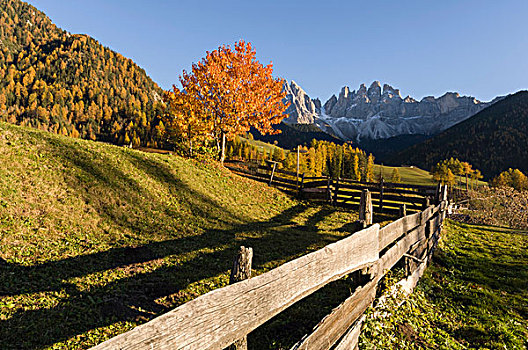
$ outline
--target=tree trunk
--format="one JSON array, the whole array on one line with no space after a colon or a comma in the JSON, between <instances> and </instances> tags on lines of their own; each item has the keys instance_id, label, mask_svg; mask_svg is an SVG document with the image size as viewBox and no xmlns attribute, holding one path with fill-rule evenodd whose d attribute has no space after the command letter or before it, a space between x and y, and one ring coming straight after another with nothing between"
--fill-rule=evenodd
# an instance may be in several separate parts
<instances>
[{"instance_id":1,"label":"tree trunk","mask_svg":"<svg viewBox=\"0 0 528 350\"><path fill-rule=\"evenodd\" d=\"M224 132L222 132L221 137L222 138L221 143L221 154L220 161L222 165L224 164L225 156L226 137L226 136Z\"/></svg>"}]
</instances>

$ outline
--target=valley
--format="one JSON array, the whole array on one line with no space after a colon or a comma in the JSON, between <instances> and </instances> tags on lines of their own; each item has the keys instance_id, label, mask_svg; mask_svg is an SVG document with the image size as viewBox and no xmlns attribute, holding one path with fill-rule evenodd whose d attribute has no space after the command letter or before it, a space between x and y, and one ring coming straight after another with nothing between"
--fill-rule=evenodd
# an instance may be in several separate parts
<instances>
[{"instance_id":1,"label":"valley","mask_svg":"<svg viewBox=\"0 0 528 350\"><path fill-rule=\"evenodd\" d=\"M513 20L523 9L510 10L501 23L502 3L476 9L458 4L384 4L324 3L253 4L150 2L87 2L0 0L0 350L156 348L260 350L395 349L522 349L528 346L527 244L528 240L528 95L521 65L523 20ZM491 33L489 22L477 24L481 13L498 20ZM384 81L397 82L418 97L409 96ZM324 101L315 96L332 96Z\"/></svg>"}]
</instances>

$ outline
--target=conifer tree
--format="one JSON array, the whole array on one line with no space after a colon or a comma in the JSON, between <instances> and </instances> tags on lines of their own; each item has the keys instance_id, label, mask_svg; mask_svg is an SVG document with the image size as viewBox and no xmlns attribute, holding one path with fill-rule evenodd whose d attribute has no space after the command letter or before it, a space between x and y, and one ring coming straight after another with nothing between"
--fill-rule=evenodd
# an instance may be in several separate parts
<instances>
[{"instance_id":1,"label":"conifer tree","mask_svg":"<svg viewBox=\"0 0 528 350\"><path fill-rule=\"evenodd\" d=\"M401 177L398 168L394 168L391 174L391 178L390 181L394 183L398 183L401 182Z\"/></svg>"},{"instance_id":2,"label":"conifer tree","mask_svg":"<svg viewBox=\"0 0 528 350\"><path fill-rule=\"evenodd\" d=\"M375 181L374 180L374 156L371 154L369 154L366 167L366 171L365 178L366 176L366 181L371 182Z\"/></svg>"}]
</instances>

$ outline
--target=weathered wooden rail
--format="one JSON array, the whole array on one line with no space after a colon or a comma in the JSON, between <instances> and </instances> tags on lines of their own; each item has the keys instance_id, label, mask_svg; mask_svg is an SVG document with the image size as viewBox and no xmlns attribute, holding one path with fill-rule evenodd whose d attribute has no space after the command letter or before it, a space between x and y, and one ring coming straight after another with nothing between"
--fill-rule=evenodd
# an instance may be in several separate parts
<instances>
[{"instance_id":1,"label":"weathered wooden rail","mask_svg":"<svg viewBox=\"0 0 528 350\"><path fill-rule=\"evenodd\" d=\"M239 162L235 162L233 163L229 163L225 165L228 169L237 174L254 179L254 180L267 183L282 190L293 194L297 194L302 181L302 173L298 178L297 173L276 168L271 165L261 165Z\"/></svg>"},{"instance_id":2,"label":"weathered wooden rail","mask_svg":"<svg viewBox=\"0 0 528 350\"><path fill-rule=\"evenodd\" d=\"M372 203L377 212L397 214L402 210L401 206L405 204L405 211L417 212L427 207L429 203L438 202L440 187L386 182L366 182L343 179L334 180L326 177L309 177L280 169L275 169L270 165L268 166L239 162L226 165L226 167L237 174L245 176L261 182L265 182L291 194L297 195L304 199L311 200L323 200L338 206L358 209L362 191L368 189L371 193Z\"/></svg>"},{"instance_id":3,"label":"weathered wooden rail","mask_svg":"<svg viewBox=\"0 0 528 350\"><path fill-rule=\"evenodd\" d=\"M113 338L93 348L97 350L116 349L222 349L243 338L249 333L290 306L331 282L351 273L361 271L363 284L319 323L312 332L297 343L292 349L352 349L357 345L363 313L374 301L379 280L400 261L405 265L408 277L401 282L404 287L412 289L423 272L438 240L447 205L446 188L443 187L436 205L427 206L424 210L403 217L382 228L377 223L321 249L284 264L264 274L232 284L226 287L214 290L146 323ZM233 275L248 274L246 266ZM240 250L251 255L245 248Z\"/></svg>"},{"instance_id":4,"label":"weathered wooden rail","mask_svg":"<svg viewBox=\"0 0 528 350\"><path fill-rule=\"evenodd\" d=\"M382 181L378 183L354 181L347 179L341 179L335 180L324 178L311 178L306 180L301 184L300 193L301 198L308 199L321 199L330 201L334 205L358 209L362 191L367 190L371 193L372 202L377 212L391 213L395 214L399 213L404 203L406 210L416 212L422 210L427 207L430 203L437 202L440 190L440 186L428 186L397 183L391 183Z\"/></svg>"}]
</instances>

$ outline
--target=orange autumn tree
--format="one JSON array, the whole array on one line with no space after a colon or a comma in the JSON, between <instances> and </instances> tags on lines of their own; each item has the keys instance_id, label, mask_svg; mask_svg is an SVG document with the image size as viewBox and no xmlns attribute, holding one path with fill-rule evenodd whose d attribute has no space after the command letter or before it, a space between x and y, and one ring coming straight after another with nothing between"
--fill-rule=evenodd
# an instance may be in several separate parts
<instances>
[{"instance_id":1,"label":"orange autumn tree","mask_svg":"<svg viewBox=\"0 0 528 350\"><path fill-rule=\"evenodd\" d=\"M206 57L192 66L191 72L184 71L180 79L182 87L182 92L174 88L173 95L184 95L191 101L190 106L201 113L200 123L202 123L201 130L210 130L209 136L215 140L220 156L220 161L224 162L225 154L226 138L231 139L235 136L248 131L253 127L263 134L281 132L272 128L287 116L284 112L288 106L283 101L287 95L283 89L284 80L272 77L273 67L271 63L265 66L256 59L256 53L251 44L242 40L235 43L234 48L224 45L211 52L207 52Z\"/></svg>"}]
</instances>

